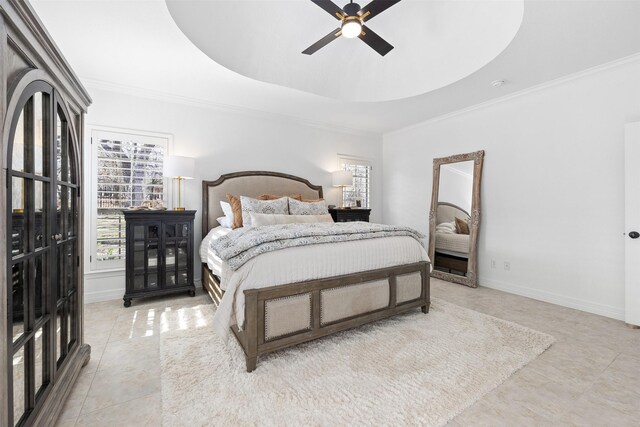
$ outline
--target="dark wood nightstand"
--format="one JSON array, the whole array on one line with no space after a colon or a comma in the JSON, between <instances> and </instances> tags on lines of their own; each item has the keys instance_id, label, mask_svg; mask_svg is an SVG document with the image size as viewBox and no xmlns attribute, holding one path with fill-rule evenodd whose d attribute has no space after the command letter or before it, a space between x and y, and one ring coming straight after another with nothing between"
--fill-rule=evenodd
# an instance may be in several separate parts
<instances>
[{"instance_id":1,"label":"dark wood nightstand","mask_svg":"<svg viewBox=\"0 0 640 427\"><path fill-rule=\"evenodd\" d=\"M195 290L193 273L194 251L194 218L196 211L133 211L125 210L124 214L126 222L126 292L123 298L125 307L130 307L132 299L137 298L181 292L189 292L191 296L195 296Z\"/></svg>"},{"instance_id":2,"label":"dark wood nightstand","mask_svg":"<svg viewBox=\"0 0 640 427\"><path fill-rule=\"evenodd\" d=\"M369 222L369 218L371 209L357 208L346 209L336 208L330 208L329 211L335 223L336 222L341 222L360 221Z\"/></svg>"}]
</instances>

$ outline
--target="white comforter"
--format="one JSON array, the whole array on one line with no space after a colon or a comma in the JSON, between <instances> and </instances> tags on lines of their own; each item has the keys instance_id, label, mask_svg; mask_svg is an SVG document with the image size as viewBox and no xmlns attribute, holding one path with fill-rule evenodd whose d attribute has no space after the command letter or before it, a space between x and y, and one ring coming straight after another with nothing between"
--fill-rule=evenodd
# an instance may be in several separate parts
<instances>
[{"instance_id":1,"label":"white comforter","mask_svg":"<svg viewBox=\"0 0 640 427\"><path fill-rule=\"evenodd\" d=\"M219 226L212 229L210 231L202 240L199 253L202 262L206 262L208 267L216 276L221 277L223 268L223 262L214 252L210 245L211 241L219 238L231 232L231 229Z\"/></svg>"},{"instance_id":2,"label":"white comforter","mask_svg":"<svg viewBox=\"0 0 640 427\"><path fill-rule=\"evenodd\" d=\"M288 248L260 255L249 261L234 272L223 262L220 270L221 286L225 293L214 317L214 328L219 335L227 339L231 324L244 325L245 305L244 290L261 288L360 272L428 260L427 253L421 244L412 237L403 236L381 238ZM208 251L207 264L221 263L220 259L208 259L215 254Z\"/></svg>"},{"instance_id":3,"label":"white comforter","mask_svg":"<svg viewBox=\"0 0 640 427\"><path fill-rule=\"evenodd\" d=\"M435 249L456 253L462 256L467 255L469 251L470 237L468 234L458 234L444 233L436 231L435 236Z\"/></svg>"}]
</instances>

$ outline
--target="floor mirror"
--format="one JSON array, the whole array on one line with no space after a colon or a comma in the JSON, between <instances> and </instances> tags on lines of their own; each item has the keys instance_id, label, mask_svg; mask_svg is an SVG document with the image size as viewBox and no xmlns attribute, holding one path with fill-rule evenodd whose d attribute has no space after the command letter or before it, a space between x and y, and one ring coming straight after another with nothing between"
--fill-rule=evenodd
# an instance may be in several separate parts
<instances>
[{"instance_id":1,"label":"floor mirror","mask_svg":"<svg viewBox=\"0 0 640 427\"><path fill-rule=\"evenodd\" d=\"M481 210L480 186L483 165L484 151L478 151L470 153L459 154L433 160L433 181L432 198L429 219L429 254L433 267L432 277L472 287L478 287L477 272L477 246L480 226Z\"/></svg>"}]
</instances>

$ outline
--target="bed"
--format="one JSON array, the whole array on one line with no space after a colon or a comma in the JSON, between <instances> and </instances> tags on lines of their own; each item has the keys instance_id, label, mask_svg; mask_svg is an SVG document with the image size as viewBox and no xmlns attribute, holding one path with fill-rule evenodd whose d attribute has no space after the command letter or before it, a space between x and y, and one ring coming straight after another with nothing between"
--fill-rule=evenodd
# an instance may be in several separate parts
<instances>
[{"instance_id":1,"label":"bed","mask_svg":"<svg viewBox=\"0 0 640 427\"><path fill-rule=\"evenodd\" d=\"M466 274L468 269L468 263L470 244L470 234L459 234L455 232L450 232L442 224L452 224L458 218L468 222L471 216L462 208L454 204L443 202L439 202L437 208L436 223L434 265L436 268L440 268L450 271L456 271Z\"/></svg>"},{"instance_id":2,"label":"bed","mask_svg":"<svg viewBox=\"0 0 640 427\"><path fill-rule=\"evenodd\" d=\"M429 276L430 266L425 249L409 237L396 236L357 241L330 243L284 249L260 255L233 272L203 244L201 248L202 264L202 286L218 306L214 327L231 332L245 352L247 372L255 370L258 356L419 308L427 314L430 306ZM323 199L322 188L300 177L274 172L252 171L226 174L214 181L203 181L203 205L202 226L203 236L211 235L222 236L230 232L219 227L216 218L223 216L219 201L226 201L226 193L256 197L265 194L289 195L298 193L304 199ZM231 321L225 323L229 313Z\"/></svg>"}]
</instances>

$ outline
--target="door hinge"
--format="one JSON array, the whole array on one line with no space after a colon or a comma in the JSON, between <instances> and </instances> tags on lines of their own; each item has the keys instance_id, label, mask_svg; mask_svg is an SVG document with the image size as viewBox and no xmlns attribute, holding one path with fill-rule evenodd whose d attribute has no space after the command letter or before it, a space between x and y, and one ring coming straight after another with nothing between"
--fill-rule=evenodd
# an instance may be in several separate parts
<instances>
[{"instance_id":1,"label":"door hinge","mask_svg":"<svg viewBox=\"0 0 640 427\"><path fill-rule=\"evenodd\" d=\"M90 256L90 264L92 261L92 256Z\"/></svg>"},{"instance_id":2,"label":"door hinge","mask_svg":"<svg viewBox=\"0 0 640 427\"><path fill-rule=\"evenodd\" d=\"M81 266L80 265L80 258L81 257L77 256L77 267Z\"/></svg>"}]
</instances>

